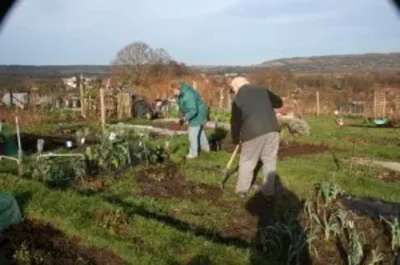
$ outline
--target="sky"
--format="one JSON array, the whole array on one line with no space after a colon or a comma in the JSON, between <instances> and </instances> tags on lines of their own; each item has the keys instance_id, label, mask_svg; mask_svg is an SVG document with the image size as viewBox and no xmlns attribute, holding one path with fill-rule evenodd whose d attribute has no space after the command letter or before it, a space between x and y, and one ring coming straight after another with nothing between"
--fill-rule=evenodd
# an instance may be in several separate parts
<instances>
[{"instance_id":1,"label":"sky","mask_svg":"<svg viewBox=\"0 0 400 265\"><path fill-rule=\"evenodd\" d=\"M400 12L387 0L201 0L30 0L20 0L9 14L0 29L0 64L47 65L95 64L99 65L110 64L120 49L130 43L138 41L144 42L155 48L164 48L175 60L191 65L250 65L273 59L304 56L381 52L400 52Z\"/></svg>"}]
</instances>

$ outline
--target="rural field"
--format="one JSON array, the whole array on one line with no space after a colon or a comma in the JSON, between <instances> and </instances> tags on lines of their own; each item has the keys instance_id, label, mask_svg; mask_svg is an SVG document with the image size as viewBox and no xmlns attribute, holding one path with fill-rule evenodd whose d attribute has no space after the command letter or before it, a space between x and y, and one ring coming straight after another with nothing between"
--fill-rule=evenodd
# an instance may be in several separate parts
<instances>
[{"instance_id":1,"label":"rural field","mask_svg":"<svg viewBox=\"0 0 400 265\"><path fill-rule=\"evenodd\" d=\"M57 124L21 127L21 140L25 155L20 168L14 161L1 160L0 191L11 192L17 200L24 218L23 222L0 232L0 264L11 261L15 264L327 264L395 264L400 245L400 224L396 216L400 206L400 172L377 165L374 161L400 161L400 131L397 127L379 128L358 119L345 119L345 126L336 126L333 117L305 117L310 129L309 136L292 136L283 133L279 151L277 197L274 203L266 203L260 193L253 190L244 201L233 194L238 173L233 171L224 188L220 187L224 168L234 147L230 142L229 131L210 129L206 132L210 138L221 142L221 149L200 155L198 159L186 161L187 140L185 135L161 136L110 124L102 137L98 123L71 123L64 127ZM129 119L125 123L157 126L174 129L175 124ZM70 150L65 147L65 142L72 139L75 145L76 136L87 139L84 143ZM85 154L81 156L49 158L44 156L51 151L60 154ZM37 141L44 138L44 146L42 155L36 155ZM166 141L170 142L170 148L164 149ZM14 128L9 128L9 134L15 134ZM237 157L232 167L237 166ZM261 181L261 173L256 181Z\"/></svg>"}]
</instances>

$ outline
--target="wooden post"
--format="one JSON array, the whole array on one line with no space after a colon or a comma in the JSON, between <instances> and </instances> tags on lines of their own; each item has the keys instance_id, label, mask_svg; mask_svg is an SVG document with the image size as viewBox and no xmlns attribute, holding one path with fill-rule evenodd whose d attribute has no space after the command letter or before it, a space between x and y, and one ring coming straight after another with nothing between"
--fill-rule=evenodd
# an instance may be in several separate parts
<instances>
[{"instance_id":1,"label":"wooden post","mask_svg":"<svg viewBox=\"0 0 400 265\"><path fill-rule=\"evenodd\" d=\"M19 125L18 116L15 117L15 118L17 134L18 148L18 159L21 160L22 158L22 147L20 133L20 129Z\"/></svg>"},{"instance_id":2,"label":"wooden post","mask_svg":"<svg viewBox=\"0 0 400 265\"><path fill-rule=\"evenodd\" d=\"M9 90L10 102L10 106L12 109L13 105L13 92L11 88Z\"/></svg>"},{"instance_id":3,"label":"wooden post","mask_svg":"<svg viewBox=\"0 0 400 265\"><path fill-rule=\"evenodd\" d=\"M220 91L220 96L219 105L219 109L222 109L223 107L223 103L224 97L223 93L223 89L221 86Z\"/></svg>"},{"instance_id":4,"label":"wooden post","mask_svg":"<svg viewBox=\"0 0 400 265\"><path fill-rule=\"evenodd\" d=\"M375 120L377 116L377 92L375 88L374 92L374 96L373 103L374 107L373 105L373 114Z\"/></svg>"},{"instance_id":5,"label":"wooden post","mask_svg":"<svg viewBox=\"0 0 400 265\"><path fill-rule=\"evenodd\" d=\"M122 110L123 104L122 100L123 92L119 92L116 96L117 108L117 118L120 119L122 118Z\"/></svg>"},{"instance_id":6,"label":"wooden post","mask_svg":"<svg viewBox=\"0 0 400 265\"><path fill-rule=\"evenodd\" d=\"M386 94L384 91L383 96L383 111L382 109L383 114L383 118L386 118L387 116L386 108L387 106L386 98Z\"/></svg>"},{"instance_id":7,"label":"wooden post","mask_svg":"<svg viewBox=\"0 0 400 265\"><path fill-rule=\"evenodd\" d=\"M84 88L82 82L83 82L83 78L82 73L79 77L79 87L80 93L81 109L81 116L85 118L86 118L85 108L84 95Z\"/></svg>"},{"instance_id":8,"label":"wooden post","mask_svg":"<svg viewBox=\"0 0 400 265\"><path fill-rule=\"evenodd\" d=\"M318 118L320 115L320 104L319 91L317 91L316 94L316 105L317 111L316 109L317 115Z\"/></svg>"},{"instance_id":9,"label":"wooden post","mask_svg":"<svg viewBox=\"0 0 400 265\"><path fill-rule=\"evenodd\" d=\"M227 107L228 111L231 111L232 103L232 98L230 93L229 92L228 90L228 109Z\"/></svg>"},{"instance_id":10,"label":"wooden post","mask_svg":"<svg viewBox=\"0 0 400 265\"><path fill-rule=\"evenodd\" d=\"M193 85L192 85L194 90L197 90L197 86L196 81L193 81Z\"/></svg>"},{"instance_id":11,"label":"wooden post","mask_svg":"<svg viewBox=\"0 0 400 265\"><path fill-rule=\"evenodd\" d=\"M396 114L400 114L400 90L397 90L396 93L396 100L395 98L396 103L395 106L396 104L395 111L396 109Z\"/></svg>"},{"instance_id":12,"label":"wooden post","mask_svg":"<svg viewBox=\"0 0 400 265\"><path fill-rule=\"evenodd\" d=\"M101 113L101 122L103 134L105 131L106 117L106 113L104 97L104 88L100 88L100 97Z\"/></svg>"}]
</instances>

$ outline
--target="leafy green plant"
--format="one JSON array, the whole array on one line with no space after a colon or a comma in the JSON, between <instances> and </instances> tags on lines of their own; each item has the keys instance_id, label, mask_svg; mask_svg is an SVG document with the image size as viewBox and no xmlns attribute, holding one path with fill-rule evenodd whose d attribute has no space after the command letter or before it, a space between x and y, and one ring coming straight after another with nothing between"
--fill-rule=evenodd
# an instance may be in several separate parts
<instances>
[{"instance_id":1,"label":"leafy green plant","mask_svg":"<svg viewBox=\"0 0 400 265\"><path fill-rule=\"evenodd\" d=\"M305 221L307 222L305 230L313 230L313 215L318 211L319 207L318 200L314 201L311 199L307 199L304 204L303 213L304 213Z\"/></svg>"},{"instance_id":2,"label":"leafy green plant","mask_svg":"<svg viewBox=\"0 0 400 265\"><path fill-rule=\"evenodd\" d=\"M87 148L86 153L89 161L97 165L102 169L111 170L116 169L120 167L129 163L130 157L128 142L123 139L110 139L107 137L103 139L100 145L95 146L94 148L90 147Z\"/></svg>"},{"instance_id":3,"label":"leafy green plant","mask_svg":"<svg viewBox=\"0 0 400 265\"><path fill-rule=\"evenodd\" d=\"M13 261L17 264L31 264L31 254L28 249L25 243L22 243L19 249L17 249L13 255Z\"/></svg>"},{"instance_id":4,"label":"leafy green plant","mask_svg":"<svg viewBox=\"0 0 400 265\"><path fill-rule=\"evenodd\" d=\"M384 254L379 252L378 249L373 249L371 255L371 259L369 263L367 264L370 265L376 265L383 261L383 260L385 256Z\"/></svg>"},{"instance_id":5,"label":"leafy green plant","mask_svg":"<svg viewBox=\"0 0 400 265\"><path fill-rule=\"evenodd\" d=\"M312 241L315 237L308 237L306 233L298 226L291 224L276 223L276 224L260 229L261 241L264 252L275 257L278 257L278 260L283 264L300 264L300 259L305 250L308 244L310 246ZM317 254L315 247L314 250Z\"/></svg>"},{"instance_id":6,"label":"leafy green plant","mask_svg":"<svg viewBox=\"0 0 400 265\"><path fill-rule=\"evenodd\" d=\"M317 225L314 232L322 231L324 235L324 240L328 241L331 235L338 235L339 233L339 228L338 224L336 220L337 217L336 214L331 214L328 218L326 210L324 209L322 213L322 218L318 217L318 215L316 214L312 214L312 218L314 222L315 221Z\"/></svg>"},{"instance_id":7,"label":"leafy green plant","mask_svg":"<svg viewBox=\"0 0 400 265\"><path fill-rule=\"evenodd\" d=\"M142 162L146 162L147 165L152 164L161 163L167 160L168 158L168 152L166 152L165 148L159 145L152 145L140 140L141 141L136 141L132 146L131 150L133 154L138 160Z\"/></svg>"},{"instance_id":8,"label":"leafy green plant","mask_svg":"<svg viewBox=\"0 0 400 265\"><path fill-rule=\"evenodd\" d=\"M311 217L314 212L314 202L312 200L308 199L307 199L304 204L304 206L303 211L306 218L311 218Z\"/></svg>"},{"instance_id":9,"label":"leafy green plant","mask_svg":"<svg viewBox=\"0 0 400 265\"><path fill-rule=\"evenodd\" d=\"M38 249L34 249L30 250L25 242L23 242L19 248L15 251L12 258L13 264L29 265L32 264L42 264L46 260L46 256L47 256L46 252Z\"/></svg>"},{"instance_id":10,"label":"leafy green plant","mask_svg":"<svg viewBox=\"0 0 400 265\"><path fill-rule=\"evenodd\" d=\"M348 258L348 264L351 265L360 265L363 259L364 254L363 247L360 234L359 235L355 228L354 230L354 226L351 222L349 227L350 229L349 237Z\"/></svg>"},{"instance_id":11,"label":"leafy green plant","mask_svg":"<svg viewBox=\"0 0 400 265\"><path fill-rule=\"evenodd\" d=\"M349 225L349 218L351 214L352 213L341 208L336 212L336 215L340 223L340 226L343 228L347 228Z\"/></svg>"},{"instance_id":12,"label":"leafy green plant","mask_svg":"<svg viewBox=\"0 0 400 265\"><path fill-rule=\"evenodd\" d=\"M75 178L83 178L87 173L87 168L86 161L82 159L76 159L76 158L72 160L70 166L72 166L72 168L74 175Z\"/></svg>"},{"instance_id":13,"label":"leafy green plant","mask_svg":"<svg viewBox=\"0 0 400 265\"><path fill-rule=\"evenodd\" d=\"M86 165L85 161L81 159L71 158L48 157L44 157L36 161L36 163L32 165L31 174L32 179L47 183L51 186L65 186L69 185L72 181L79 177L84 177L86 174Z\"/></svg>"},{"instance_id":14,"label":"leafy green plant","mask_svg":"<svg viewBox=\"0 0 400 265\"><path fill-rule=\"evenodd\" d=\"M158 163L164 162L167 158L167 153L166 153L164 148L160 146L154 146L149 148L148 149L148 159L151 164Z\"/></svg>"},{"instance_id":15,"label":"leafy green plant","mask_svg":"<svg viewBox=\"0 0 400 265\"><path fill-rule=\"evenodd\" d=\"M396 251L397 249L400 245L400 223L398 217L395 217L392 222L388 220L383 217L380 217L381 222L382 220L390 227L391 235L391 243L392 251Z\"/></svg>"},{"instance_id":16,"label":"leafy green plant","mask_svg":"<svg viewBox=\"0 0 400 265\"><path fill-rule=\"evenodd\" d=\"M314 186L317 192L317 197L321 196L323 198L325 207L331 202L337 199L339 195L343 194L344 192L338 185L327 182L319 182L314 185Z\"/></svg>"},{"instance_id":17,"label":"leafy green plant","mask_svg":"<svg viewBox=\"0 0 400 265\"><path fill-rule=\"evenodd\" d=\"M61 164L56 162L54 157L46 157L39 160L34 167L32 174L32 178L49 184L57 186L60 185L64 184L70 180L66 174L66 173L61 165Z\"/></svg>"}]
</instances>

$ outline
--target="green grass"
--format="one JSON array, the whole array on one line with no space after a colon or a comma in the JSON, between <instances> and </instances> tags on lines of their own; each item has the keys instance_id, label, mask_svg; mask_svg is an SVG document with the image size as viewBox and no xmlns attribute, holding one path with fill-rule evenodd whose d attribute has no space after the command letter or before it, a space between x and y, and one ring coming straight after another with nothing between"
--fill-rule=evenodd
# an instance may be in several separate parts
<instances>
[{"instance_id":1,"label":"green grass","mask_svg":"<svg viewBox=\"0 0 400 265\"><path fill-rule=\"evenodd\" d=\"M11 191L17 196L25 215L49 222L70 236L78 235L84 244L111 250L130 264L185 264L197 257L206 257L216 264L249 264L253 254L250 248L239 246L228 240L219 243L216 239L218 234L228 226L241 206L240 200L233 194L237 176L233 175L227 182L223 196L226 207L221 208L212 201L171 198L167 199L142 197L140 193L140 185L135 181L140 172L136 169L129 170L122 180L111 180L111 186L100 192L91 195L79 189L55 190L35 181L18 177L12 163L1 161L0 190ZM381 139L399 140L399 135L395 129L383 129L348 127L339 129L334 125L333 119L325 118L307 118L312 131L311 136L299 138L295 141L314 143L323 143L338 149L333 152L338 156L340 166L339 170L334 162L332 154L328 153L289 158L278 162L278 170L282 184L300 199L305 198L311 190L313 183L320 181L328 181L339 184L349 193L359 196L368 196L392 202L400 202L400 183L386 183L377 179L377 170L354 165L351 169L349 161L353 144L348 138L356 138L371 141L368 145L355 144L355 155L370 156L382 159L400 159L399 147L384 145ZM192 181L218 186L222 176L221 172L229 158L230 154L226 153L201 154L198 160L191 161L181 169L186 178ZM93 217L97 210L120 209L129 216L128 231L121 235L113 233L102 227ZM173 140L179 151L172 156L173 161L181 161L187 150L187 138L177 136ZM38 128L23 128L25 132L49 132L55 127L48 125ZM158 143L162 144L165 140L160 139ZM134 121L131 123L144 123L141 121Z\"/></svg>"}]
</instances>

